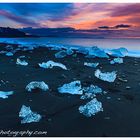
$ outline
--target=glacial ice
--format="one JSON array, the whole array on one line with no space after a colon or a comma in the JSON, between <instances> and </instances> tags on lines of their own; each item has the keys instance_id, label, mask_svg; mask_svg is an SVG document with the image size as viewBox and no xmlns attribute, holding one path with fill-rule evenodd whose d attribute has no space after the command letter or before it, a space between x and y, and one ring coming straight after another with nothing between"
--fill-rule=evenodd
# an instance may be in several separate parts
<instances>
[{"instance_id":1,"label":"glacial ice","mask_svg":"<svg viewBox=\"0 0 140 140\"><path fill-rule=\"evenodd\" d=\"M8 52L4 55L8 56L12 56L15 55L11 52Z\"/></svg>"},{"instance_id":2,"label":"glacial ice","mask_svg":"<svg viewBox=\"0 0 140 140\"><path fill-rule=\"evenodd\" d=\"M6 50L13 50L13 46L12 45L8 45L4 48L6 48Z\"/></svg>"},{"instance_id":3,"label":"glacial ice","mask_svg":"<svg viewBox=\"0 0 140 140\"><path fill-rule=\"evenodd\" d=\"M8 96L13 94L14 92L13 91L9 91L5 92L4 91L0 91L0 98L6 99L7 97L8 99Z\"/></svg>"},{"instance_id":4,"label":"glacial ice","mask_svg":"<svg viewBox=\"0 0 140 140\"><path fill-rule=\"evenodd\" d=\"M22 59L17 58L16 64L18 65L27 66L28 64L29 63L24 60L20 60Z\"/></svg>"},{"instance_id":5,"label":"glacial ice","mask_svg":"<svg viewBox=\"0 0 140 140\"><path fill-rule=\"evenodd\" d=\"M106 50L105 52L110 55L116 57L123 57L127 56L128 52L129 51L125 48L117 48L119 49Z\"/></svg>"},{"instance_id":6,"label":"glacial ice","mask_svg":"<svg viewBox=\"0 0 140 140\"><path fill-rule=\"evenodd\" d=\"M71 55L75 52L70 48L68 48L66 51L67 55Z\"/></svg>"},{"instance_id":7,"label":"glacial ice","mask_svg":"<svg viewBox=\"0 0 140 140\"><path fill-rule=\"evenodd\" d=\"M79 95L83 94L83 91L81 86L81 82L79 81L74 81L67 84L62 85L64 86L58 88L58 91L61 93L67 93L71 94L75 95L73 94Z\"/></svg>"},{"instance_id":8,"label":"glacial ice","mask_svg":"<svg viewBox=\"0 0 140 140\"><path fill-rule=\"evenodd\" d=\"M90 87L84 87L83 90L84 91L84 95L82 95L80 99L87 99L92 98L96 96L96 94L101 94L103 92L101 88L97 86L93 85L88 86Z\"/></svg>"},{"instance_id":9,"label":"glacial ice","mask_svg":"<svg viewBox=\"0 0 140 140\"><path fill-rule=\"evenodd\" d=\"M4 50L0 51L0 54L4 54L8 52L6 51L2 51Z\"/></svg>"},{"instance_id":10,"label":"glacial ice","mask_svg":"<svg viewBox=\"0 0 140 140\"><path fill-rule=\"evenodd\" d=\"M90 63L84 62L84 65L90 67L96 68L99 64L100 63Z\"/></svg>"},{"instance_id":11,"label":"glacial ice","mask_svg":"<svg viewBox=\"0 0 140 140\"><path fill-rule=\"evenodd\" d=\"M54 67L59 67L65 70L67 70L66 66L64 64L55 62L50 60L51 61L49 61L45 63L46 62L39 63L39 66L42 68L46 68L44 69L50 68L50 69Z\"/></svg>"},{"instance_id":12,"label":"glacial ice","mask_svg":"<svg viewBox=\"0 0 140 140\"><path fill-rule=\"evenodd\" d=\"M57 52L55 55L56 58L63 58L67 56L67 52L64 50Z\"/></svg>"},{"instance_id":13,"label":"glacial ice","mask_svg":"<svg viewBox=\"0 0 140 140\"><path fill-rule=\"evenodd\" d=\"M116 71L108 72L102 73L98 68L95 72L95 76L101 80L109 82L114 82L116 78L117 74L116 75Z\"/></svg>"},{"instance_id":14,"label":"glacial ice","mask_svg":"<svg viewBox=\"0 0 140 140\"><path fill-rule=\"evenodd\" d=\"M41 115L36 113L37 112L32 112L30 108L31 107L27 107L24 105L23 104L19 113L19 117L21 117L22 118L21 123L22 124L35 122L39 122L41 120L42 116Z\"/></svg>"},{"instance_id":15,"label":"glacial ice","mask_svg":"<svg viewBox=\"0 0 140 140\"><path fill-rule=\"evenodd\" d=\"M89 48L88 56L86 57L93 57L96 56L94 57L105 58L109 58L109 56L104 52L105 51L95 46L91 48Z\"/></svg>"},{"instance_id":16,"label":"glacial ice","mask_svg":"<svg viewBox=\"0 0 140 140\"><path fill-rule=\"evenodd\" d=\"M85 105L81 105L79 108L79 112L83 114L83 115L87 117L91 117L91 116L96 114L97 113L101 111L103 111L102 104L101 102L100 102L95 98L93 99Z\"/></svg>"},{"instance_id":17,"label":"glacial ice","mask_svg":"<svg viewBox=\"0 0 140 140\"><path fill-rule=\"evenodd\" d=\"M32 81L34 82L30 82L26 87L26 90L30 92L35 89L40 89L44 91L47 91L49 88L47 84L43 81L39 82L40 81Z\"/></svg>"},{"instance_id":18,"label":"glacial ice","mask_svg":"<svg viewBox=\"0 0 140 140\"><path fill-rule=\"evenodd\" d=\"M111 63L109 64L114 64L117 63L119 64L123 63L123 58L115 58L109 62Z\"/></svg>"},{"instance_id":19,"label":"glacial ice","mask_svg":"<svg viewBox=\"0 0 140 140\"><path fill-rule=\"evenodd\" d=\"M82 54L87 55L89 51L85 48L83 47L79 47L76 51L77 53L81 53Z\"/></svg>"}]
</instances>

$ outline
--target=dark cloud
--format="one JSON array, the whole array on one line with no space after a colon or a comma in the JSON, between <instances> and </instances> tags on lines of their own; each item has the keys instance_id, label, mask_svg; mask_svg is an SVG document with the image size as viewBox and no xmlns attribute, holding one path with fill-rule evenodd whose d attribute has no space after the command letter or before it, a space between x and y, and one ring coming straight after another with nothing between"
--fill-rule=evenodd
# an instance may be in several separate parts
<instances>
[{"instance_id":1,"label":"dark cloud","mask_svg":"<svg viewBox=\"0 0 140 140\"><path fill-rule=\"evenodd\" d=\"M2 10L0 10L0 15L7 18L11 20L22 24L23 25L33 26L38 27L38 24L34 21L30 19L25 18L20 16L17 16L13 14L8 11Z\"/></svg>"},{"instance_id":2,"label":"dark cloud","mask_svg":"<svg viewBox=\"0 0 140 140\"><path fill-rule=\"evenodd\" d=\"M109 29L111 27L107 26L101 26L97 28L101 29Z\"/></svg>"},{"instance_id":3,"label":"dark cloud","mask_svg":"<svg viewBox=\"0 0 140 140\"><path fill-rule=\"evenodd\" d=\"M116 28L130 28L132 26L130 25L124 24L120 24L113 27Z\"/></svg>"},{"instance_id":4,"label":"dark cloud","mask_svg":"<svg viewBox=\"0 0 140 140\"><path fill-rule=\"evenodd\" d=\"M97 28L106 30L110 29L117 29L126 28L130 28L131 26L132 25L122 24L118 24L120 25L110 26L101 26Z\"/></svg>"}]
</instances>

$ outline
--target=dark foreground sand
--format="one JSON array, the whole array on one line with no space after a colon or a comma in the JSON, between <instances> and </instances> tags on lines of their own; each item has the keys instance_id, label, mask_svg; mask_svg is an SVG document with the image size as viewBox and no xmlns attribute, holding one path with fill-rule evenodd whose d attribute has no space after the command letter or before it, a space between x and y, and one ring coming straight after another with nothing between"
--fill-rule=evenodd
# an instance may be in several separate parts
<instances>
[{"instance_id":1,"label":"dark foreground sand","mask_svg":"<svg viewBox=\"0 0 140 140\"><path fill-rule=\"evenodd\" d=\"M8 81L5 85L0 81L0 90L3 91L14 90L12 91L16 92L7 99L0 98L0 133L2 130L25 131L29 130L32 131L47 131L47 135L31 135L34 136L100 136L98 137L107 136L140 136L140 59L134 58L124 57L124 64L110 65L108 59L92 58L84 58L84 55L80 54L76 57L69 56L65 58L61 59L56 59L54 55L56 51L52 51L44 48L39 48L41 49L36 49L32 52L17 52L13 57L8 57L4 55L0 55L0 80ZM76 80L80 80L84 86L88 86L91 84L97 85L109 93L97 96L98 101L102 102L104 111L99 113L92 117L88 118L79 113L78 109L80 105L87 103L91 99L87 100L81 100L79 96L75 95L66 94L62 95L63 94L58 93L57 88L62 85L70 82ZM98 62L101 64L97 67L104 71L110 71L117 70L117 78L114 83L110 83L102 81L98 79L94 76L94 71L97 69L86 67L82 64L85 62ZM34 111L42 115L43 117L41 121L37 123L25 124L21 124L20 121L21 120L18 115L21 108L23 104L31 107L32 111ZM32 81L44 81L49 85L50 89L47 93L40 91L32 93L28 93L25 89L26 85ZM65 64L70 70L66 71L59 68L47 69L42 69L37 66L38 63L47 61L52 60ZM28 66L22 66L16 65L16 58L22 55L27 56ZM117 79L120 77L129 81L127 82L123 82ZM0 47L3 48L5 44L1 44ZM130 86L130 89L126 89L126 86ZM111 97L111 99L107 99L107 97ZM0 135L3 136L8 136L6 135Z\"/></svg>"}]
</instances>

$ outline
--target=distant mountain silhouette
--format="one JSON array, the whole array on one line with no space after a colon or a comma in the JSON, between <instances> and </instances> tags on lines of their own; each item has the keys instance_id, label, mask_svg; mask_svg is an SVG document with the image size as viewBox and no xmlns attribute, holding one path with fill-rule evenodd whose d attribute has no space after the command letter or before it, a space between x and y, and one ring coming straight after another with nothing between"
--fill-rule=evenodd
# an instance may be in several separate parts
<instances>
[{"instance_id":1,"label":"distant mountain silhouette","mask_svg":"<svg viewBox=\"0 0 140 140\"><path fill-rule=\"evenodd\" d=\"M105 38L123 38L136 37L140 37L140 35L139 31L135 31L130 29L127 29L131 26L129 25L119 24L121 25L112 26L114 27L104 26L99 27L96 29L76 29L68 27L66 28L31 28L33 27L23 28L19 29L19 30L28 34L29 35L33 35L43 37L64 37L81 38L96 38L94 39L100 38L98 39ZM123 31L122 29L123 27Z\"/></svg>"},{"instance_id":2,"label":"distant mountain silhouette","mask_svg":"<svg viewBox=\"0 0 140 140\"><path fill-rule=\"evenodd\" d=\"M25 35L27 34L23 32L18 30L19 29L16 29L8 27L0 27L0 37L26 37L29 35Z\"/></svg>"},{"instance_id":3,"label":"distant mountain silhouette","mask_svg":"<svg viewBox=\"0 0 140 140\"><path fill-rule=\"evenodd\" d=\"M24 32L30 35L34 35L42 37L71 37L75 38L79 37L88 38L92 37L93 38L103 38L101 34L99 35L97 34L91 35L91 31L92 33L96 30L77 30L73 28L69 27L65 28L35 28L29 27L27 28L23 28L19 29L19 30Z\"/></svg>"},{"instance_id":4,"label":"distant mountain silhouette","mask_svg":"<svg viewBox=\"0 0 140 140\"><path fill-rule=\"evenodd\" d=\"M8 27L0 27L0 37L62 37L79 38L96 38L94 39L100 38L98 39L105 38L119 38L140 37L140 33L139 31L135 31L131 29L127 29L131 27L130 25L120 24L121 25L111 26L113 27L105 26L101 26L95 29L75 29L70 27L64 28L31 28L33 27L22 28L16 29ZM122 29L123 27L123 31Z\"/></svg>"}]
</instances>

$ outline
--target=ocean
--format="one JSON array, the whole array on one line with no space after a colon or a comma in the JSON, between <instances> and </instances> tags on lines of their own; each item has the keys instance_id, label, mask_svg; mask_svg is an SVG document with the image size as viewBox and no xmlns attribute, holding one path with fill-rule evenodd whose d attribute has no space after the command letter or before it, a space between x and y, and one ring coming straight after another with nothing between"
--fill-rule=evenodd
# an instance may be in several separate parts
<instances>
[{"instance_id":1,"label":"ocean","mask_svg":"<svg viewBox=\"0 0 140 140\"><path fill-rule=\"evenodd\" d=\"M133 56L140 57L140 39L138 38L132 38L114 39L101 39L83 38L68 38L50 37L41 37L39 38L0 38L0 42L14 43L25 44L45 44L60 45L71 46L88 47L96 46L100 48L107 49L114 49L122 47L128 49L129 53L129 56Z\"/></svg>"}]
</instances>

